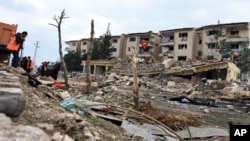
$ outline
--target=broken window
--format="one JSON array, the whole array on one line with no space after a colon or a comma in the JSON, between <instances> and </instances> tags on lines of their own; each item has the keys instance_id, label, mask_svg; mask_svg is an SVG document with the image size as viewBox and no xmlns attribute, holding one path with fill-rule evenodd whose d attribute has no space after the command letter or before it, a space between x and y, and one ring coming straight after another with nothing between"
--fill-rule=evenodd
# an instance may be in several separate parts
<instances>
[{"instance_id":1,"label":"broken window","mask_svg":"<svg viewBox=\"0 0 250 141\"><path fill-rule=\"evenodd\" d=\"M178 56L178 61L184 60L185 62L187 57L185 56Z\"/></svg>"},{"instance_id":2,"label":"broken window","mask_svg":"<svg viewBox=\"0 0 250 141\"><path fill-rule=\"evenodd\" d=\"M117 39L115 39L114 38L113 43L117 43Z\"/></svg>"},{"instance_id":3,"label":"broken window","mask_svg":"<svg viewBox=\"0 0 250 141\"><path fill-rule=\"evenodd\" d=\"M174 51L174 47L172 45L170 48L169 46L169 51Z\"/></svg>"},{"instance_id":4,"label":"broken window","mask_svg":"<svg viewBox=\"0 0 250 141\"><path fill-rule=\"evenodd\" d=\"M130 52L130 47L128 47L128 51Z\"/></svg>"},{"instance_id":5,"label":"broken window","mask_svg":"<svg viewBox=\"0 0 250 141\"><path fill-rule=\"evenodd\" d=\"M187 49L187 44L179 44L178 49L181 49L179 50L183 49Z\"/></svg>"},{"instance_id":6,"label":"broken window","mask_svg":"<svg viewBox=\"0 0 250 141\"><path fill-rule=\"evenodd\" d=\"M210 49L215 49L216 48L216 44L214 43L209 43L207 45L209 50Z\"/></svg>"},{"instance_id":7,"label":"broken window","mask_svg":"<svg viewBox=\"0 0 250 141\"><path fill-rule=\"evenodd\" d=\"M83 42L83 45L87 45L87 42Z\"/></svg>"},{"instance_id":8,"label":"broken window","mask_svg":"<svg viewBox=\"0 0 250 141\"><path fill-rule=\"evenodd\" d=\"M199 40L198 44L201 45L202 43L202 39L199 39Z\"/></svg>"},{"instance_id":9,"label":"broken window","mask_svg":"<svg viewBox=\"0 0 250 141\"><path fill-rule=\"evenodd\" d=\"M135 42L136 40L136 38L135 37L131 37L130 40L130 42Z\"/></svg>"},{"instance_id":10,"label":"broken window","mask_svg":"<svg viewBox=\"0 0 250 141\"><path fill-rule=\"evenodd\" d=\"M117 48L113 48L115 49L111 52L116 52L117 50Z\"/></svg>"},{"instance_id":11,"label":"broken window","mask_svg":"<svg viewBox=\"0 0 250 141\"><path fill-rule=\"evenodd\" d=\"M82 51L85 55L86 51L84 48Z\"/></svg>"},{"instance_id":12,"label":"broken window","mask_svg":"<svg viewBox=\"0 0 250 141\"><path fill-rule=\"evenodd\" d=\"M235 43L236 44L232 44L230 45L231 49L239 49L239 44Z\"/></svg>"},{"instance_id":13,"label":"broken window","mask_svg":"<svg viewBox=\"0 0 250 141\"><path fill-rule=\"evenodd\" d=\"M73 41L72 46L76 46L76 43L74 42Z\"/></svg>"},{"instance_id":14,"label":"broken window","mask_svg":"<svg viewBox=\"0 0 250 141\"><path fill-rule=\"evenodd\" d=\"M181 38L185 37L188 37L188 33L186 32L182 32L184 33L179 33L179 37Z\"/></svg>"},{"instance_id":15,"label":"broken window","mask_svg":"<svg viewBox=\"0 0 250 141\"><path fill-rule=\"evenodd\" d=\"M230 30L230 35L234 35L235 37L235 35L239 35L239 31L237 30L232 30L231 32Z\"/></svg>"},{"instance_id":16,"label":"broken window","mask_svg":"<svg viewBox=\"0 0 250 141\"><path fill-rule=\"evenodd\" d=\"M171 42L172 41L174 40L174 36L170 36L169 38Z\"/></svg>"},{"instance_id":17,"label":"broken window","mask_svg":"<svg viewBox=\"0 0 250 141\"><path fill-rule=\"evenodd\" d=\"M217 35L219 31L217 30L209 30L208 32L208 36L213 35Z\"/></svg>"}]
</instances>

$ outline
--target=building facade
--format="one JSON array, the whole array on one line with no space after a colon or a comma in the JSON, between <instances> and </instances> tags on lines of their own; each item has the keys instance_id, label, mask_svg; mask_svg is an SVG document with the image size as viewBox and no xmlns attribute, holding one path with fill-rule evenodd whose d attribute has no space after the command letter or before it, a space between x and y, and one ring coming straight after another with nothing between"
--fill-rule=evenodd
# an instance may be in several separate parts
<instances>
[{"instance_id":1,"label":"building facade","mask_svg":"<svg viewBox=\"0 0 250 141\"><path fill-rule=\"evenodd\" d=\"M225 56L232 54L232 53L236 55L245 47L249 47L249 40L250 35L248 22L242 22L238 23L231 23L208 25L197 28L193 27L175 29L163 30L158 32L160 33L155 33L151 31L147 32L137 33L124 34L113 36L111 40L112 44L116 50L113 52L113 56L121 59L125 59L131 55L130 47L134 46L136 50L137 56L153 56L156 60L161 60L164 58L171 58L174 60L187 60L192 59L201 58L205 59L209 57L220 59ZM80 50L83 54L87 52L87 47L89 43L89 39L83 39L79 40L74 40L65 42L69 47L69 51L75 51ZM147 50L143 49L142 42L147 41ZM221 47L226 47L222 51L218 49ZM100 39L101 38L96 38L96 40Z\"/></svg>"},{"instance_id":2,"label":"building facade","mask_svg":"<svg viewBox=\"0 0 250 141\"><path fill-rule=\"evenodd\" d=\"M161 39L162 39L160 45L161 49L161 53L160 56L166 56L175 60L184 60L193 59L194 55L194 48L195 32L195 28L183 28L181 29L176 29L160 31Z\"/></svg>"},{"instance_id":3,"label":"building facade","mask_svg":"<svg viewBox=\"0 0 250 141\"><path fill-rule=\"evenodd\" d=\"M238 55L241 50L245 47L249 47L248 40L250 35L249 28L249 23L247 22L242 22L240 23L236 23L220 24L204 26L196 30L196 42L195 48L201 51L203 55L203 57L211 56L217 58L218 58L230 55L230 53L233 53L234 55ZM220 47L225 47L224 51L220 52L219 53L219 48L222 48ZM232 52L228 52L229 49Z\"/></svg>"},{"instance_id":4,"label":"building facade","mask_svg":"<svg viewBox=\"0 0 250 141\"><path fill-rule=\"evenodd\" d=\"M230 23L222 24L208 25L198 28L190 27L192 28L184 28L174 29L159 31L159 33L153 33L152 31L140 33L120 34L122 35L112 36L112 45L116 49L112 56L123 59L132 54L129 47L134 46L138 55L153 55L157 60L163 56L177 60L183 60L194 59L197 57L201 57L205 58L209 56L216 58L220 58L224 55L226 55L225 52L219 52L218 48L222 46L226 46L228 48L236 54L237 54L245 47L249 47L248 43L250 34L249 29L249 22L242 22L238 23ZM69 47L69 51L77 51L77 46L83 54L87 52L87 47L89 43L89 39L81 39L80 41L78 40L67 41L65 42ZM142 47L142 41L148 41L148 47L146 51Z\"/></svg>"}]
</instances>

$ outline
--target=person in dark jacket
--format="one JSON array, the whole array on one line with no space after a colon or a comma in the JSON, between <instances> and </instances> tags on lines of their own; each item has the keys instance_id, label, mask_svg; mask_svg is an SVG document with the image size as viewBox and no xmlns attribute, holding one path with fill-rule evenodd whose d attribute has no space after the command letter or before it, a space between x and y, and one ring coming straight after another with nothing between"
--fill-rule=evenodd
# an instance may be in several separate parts
<instances>
[{"instance_id":1,"label":"person in dark jacket","mask_svg":"<svg viewBox=\"0 0 250 141\"><path fill-rule=\"evenodd\" d=\"M46 62L42 62L41 71L41 76L46 76L47 74L47 63Z\"/></svg>"},{"instance_id":2,"label":"person in dark jacket","mask_svg":"<svg viewBox=\"0 0 250 141\"><path fill-rule=\"evenodd\" d=\"M28 61L26 56L24 56L21 61L20 67L21 66L26 72L27 68L27 63Z\"/></svg>"},{"instance_id":3,"label":"person in dark jacket","mask_svg":"<svg viewBox=\"0 0 250 141\"><path fill-rule=\"evenodd\" d=\"M19 44L20 45L17 51L12 51L13 58L12 61L11 66L16 68L17 67L19 66L19 53L20 49L23 49L23 44L25 40L26 36L27 38L28 32L24 31L22 33L18 33L14 36L16 36L16 44Z\"/></svg>"},{"instance_id":4,"label":"person in dark jacket","mask_svg":"<svg viewBox=\"0 0 250 141\"><path fill-rule=\"evenodd\" d=\"M59 69L60 71L60 62L56 62L54 66L53 75L54 80L57 80Z\"/></svg>"}]
</instances>

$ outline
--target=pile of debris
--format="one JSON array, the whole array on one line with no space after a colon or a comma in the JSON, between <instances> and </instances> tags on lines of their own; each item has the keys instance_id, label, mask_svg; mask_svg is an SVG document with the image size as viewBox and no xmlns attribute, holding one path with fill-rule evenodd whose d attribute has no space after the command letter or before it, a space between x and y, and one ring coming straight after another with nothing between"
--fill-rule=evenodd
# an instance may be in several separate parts
<instances>
[{"instance_id":1,"label":"pile of debris","mask_svg":"<svg viewBox=\"0 0 250 141\"><path fill-rule=\"evenodd\" d=\"M219 125L214 125L211 119L214 115L219 114L218 111L227 111L230 115L230 119L234 114L236 119L238 115L234 113L240 112L242 117L249 116L249 100L250 96L248 91L244 91L244 89L239 83L231 83L220 80L204 80L194 83L188 79L181 77L167 76L158 75L154 76L148 75L139 76L139 93L141 109L133 110L134 104L132 91L133 87L133 78L128 75L120 75L113 73L107 76L98 77L92 76L92 82L91 86L92 94L88 95L85 94L86 83L82 80L86 78L84 74L77 75L77 79L73 78L69 80L70 88L66 89L62 78L56 81L50 78L33 75L24 74L23 70L19 68L15 69L9 66L1 64L0 70L12 75L19 77L20 85L22 92L26 99L26 103L22 113L18 118L11 118L16 125L28 125L42 129L49 139L54 141L87 140L153 140L162 139L175 140L185 138L191 138L182 132L188 133L186 129L190 128L191 132L198 132L195 130L203 130L204 127L218 126L222 128L226 128L225 121L223 126ZM209 133L209 135L203 135L203 137L216 137L228 138L228 131L221 129L216 133ZM196 138L202 138L198 134ZM250 119L245 121L249 123Z\"/></svg>"}]
</instances>

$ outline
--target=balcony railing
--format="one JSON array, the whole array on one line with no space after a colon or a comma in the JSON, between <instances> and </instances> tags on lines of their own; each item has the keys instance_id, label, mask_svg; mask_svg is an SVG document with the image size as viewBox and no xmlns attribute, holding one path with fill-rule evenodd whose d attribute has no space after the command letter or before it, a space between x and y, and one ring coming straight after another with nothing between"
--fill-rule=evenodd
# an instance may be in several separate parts
<instances>
[{"instance_id":1,"label":"balcony railing","mask_svg":"<svg viewBox=\"0 0 250 141\"><path fill-rule=\"evenodd\" d=\"M242 37L234 38L236 37L232 38L228 38L227 41L228 42L247 42L248 41L248 37Z\"/></svg>"}]
</instances>

